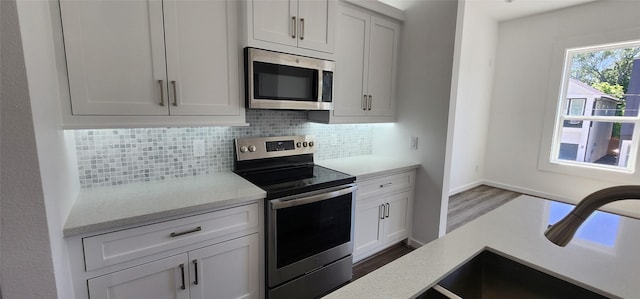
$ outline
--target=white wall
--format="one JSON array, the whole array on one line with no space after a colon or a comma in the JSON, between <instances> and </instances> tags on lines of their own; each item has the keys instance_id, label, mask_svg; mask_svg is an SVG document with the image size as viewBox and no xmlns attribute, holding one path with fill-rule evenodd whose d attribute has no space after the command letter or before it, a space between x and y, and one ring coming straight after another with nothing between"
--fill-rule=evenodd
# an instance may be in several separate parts
<instances>
[{"instance_id":1,"label":"white wall","mask_svg":"<svg viewBox=\"0 0 640 299\"><path fill-rule=\"evenodd\" d=\"M511 21L500 23L493 98L490 115L485 176L489 183L538 195L570 201L575 201L596 190L616 184L638 184L638 175L620 175L615 183L610 175L591 177L581 174L579 169L574 175L540 170L538 164L540 145L550 142L542 135L548 135L549 125L553 123L555 108L553 104L557 99L563 59L562 52L557 51L558 45L570 40L580 41L587 36L606 38L614 35L638 39L637 30L632 35L626 34L632 29L638 29L640 25L638 14L640 10L640 1L599 1L584 5ZM545 113L545 105L550 105L550 113ZM541 160L547 159L542 155Z\"/></svg>"},{"instance_id":2,"label":"white wall","mask_svg":"<svg viewBox=\"0 0 640 299\"><path fill-rule=\"evenodd\" d=\"M2 227L0 246L1 255L0 282L3 298L56 298L56 288L43 190L40 181L40 174L27 81L15 1L5 0L2 4L1 32L2 36L2 62L0 67L2 79L0 138L1 166L0 182L2 186L2 196L0 220Z\"/></svg>"},{"instance_id":3,"label":"white wall","mask_svg":"<svg viewBox=\"0 0 640 299\"><path fill-rule=\"evenodd\" d=\"M481 184L484 178L485 158L489 119L489 112L491 103L495 57L498 33L498 23L484 13L479 7L483 3L462 1L460 5L465 9L461 12L463 20L461 44L458 71L458 79L453 82L452 103L451 108L454 112L454 116L448 121L453 122L453 138L451 158L451 169L449 194L454 194Z\"/></svg>"},{"instance_id":4,"label":"white wall","mask_svg":"<svg viewBox=\"0 0 640 299\"><path fill-rule=\"evenodd\" d=\"M425 243L439 237L440 212L443 196L447 197L448 187L445 181L445 162L448 116L457 9L457 1L448 0L436 1L413 0L403 3L408 7L405 13L406 20L402 29L399 60L398 79L397 124L382 126L374 134L373 153L417 161L423 165L417 172L414 208L413 239L419 242ZM419 150L410 150L410 136L417 136L419 140Z\"/></svg>"},{"instance_id":5,"label":"white wall","mask_svg":"<svg viewBox=\"0 0 640 299\"><path fill-rule=\"evenodd\" d=\"M66 132L61 129L61 117L60 96L65 96L67 91L66 80L57 80L66 77L64 55L55 44L62 43L58 6L58 1L18 1L18 8L26 68L36 141L41 182L44 195L53 264L56 281L58 298L73 298L72 286L70 278L70 271L66 246L62 233L66 219L79 190L79 184L75 153L75 145L72 132Z\"/></svg>"}]
</instances>

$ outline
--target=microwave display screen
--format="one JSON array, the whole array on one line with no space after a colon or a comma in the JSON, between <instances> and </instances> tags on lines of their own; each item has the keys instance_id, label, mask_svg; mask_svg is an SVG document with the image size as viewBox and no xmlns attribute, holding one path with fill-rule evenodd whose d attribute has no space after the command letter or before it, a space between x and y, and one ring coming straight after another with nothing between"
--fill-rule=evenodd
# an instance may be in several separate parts
<instances>
[{"instance_id":1,"label":"microwave display screen","mask_svg":"<svg viewBox=\"0 0 640 299\"><path fill-rule=\"evenodd\" d=\"M253 63L254 99L261 99L286 100L309 101L315 101L318 97L318 70L254 61Z\"/></svg>"}]
</instances>

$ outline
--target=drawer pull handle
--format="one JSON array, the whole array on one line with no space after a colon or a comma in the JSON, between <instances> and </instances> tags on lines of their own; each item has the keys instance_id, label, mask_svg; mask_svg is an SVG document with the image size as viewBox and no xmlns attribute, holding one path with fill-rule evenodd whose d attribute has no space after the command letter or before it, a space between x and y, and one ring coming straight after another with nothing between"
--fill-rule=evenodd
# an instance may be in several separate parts
<instances>
[{"instance_id":1,"label":"drawer pull handle","mask_svg":"<svg viewBox=\"0 0 640 299\"><path fill-rule=\"evenodd\" d=\"M193 283L195 284L193 285L198 285L198 262L197 260L193 260L194 267L195 279Z\"/></svg>"},{"instance_id":2,"label":"drawer pull handle","mask_svg":"<svg viewBox=\"0 0 640 299\"><path fill-rule=\"evenodd\" d=\"M184 264L180 264L179 266L181 271L181 280L182 286L181 284L181 289L184 290L186 289L185 281L185 277Z\"/></svg>"},{"instance_id":3,"label":"drawer pull handle","mask_svg":"<svg viewBox=\"0 0 640 299\"><path fill-rule=\"evenodd\" d=\"M170 237L176 237L192 233L197 232L202 230L202 228L203 227L199 226L195 228L187 231L181 232L172 232L170 235Z\"/></svg>"},{"instance_id":4,"label":"drawer pull handle","mask_svg":"<svg viewBox=\"0 0 640 299\"><path fill-rule=\"evenodd\" d=\"M382 184L381 183L380 188L384 188L392 185L394 183L389 182L389 183Z\"/></svg>"}]
</instances>

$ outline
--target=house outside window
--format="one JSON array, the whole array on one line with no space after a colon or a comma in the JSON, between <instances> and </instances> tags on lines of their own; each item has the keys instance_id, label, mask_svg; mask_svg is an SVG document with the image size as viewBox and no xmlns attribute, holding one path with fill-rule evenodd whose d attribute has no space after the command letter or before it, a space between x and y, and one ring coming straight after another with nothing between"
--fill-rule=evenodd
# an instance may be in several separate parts
<instances>
[{"instance_id":1,"label":"house outside window","mask_svg":"<svg viewBox=\"0 0 640 299\"><path fill-rule=\"evenodd\" d=\"M555 126L550 159L551 163L626 172L633 172L638 150L638 128L640 124L638 109L640 102L640 41L572 49L566 50L563 83L558 101Z\"/></svg>"}]
</instances>

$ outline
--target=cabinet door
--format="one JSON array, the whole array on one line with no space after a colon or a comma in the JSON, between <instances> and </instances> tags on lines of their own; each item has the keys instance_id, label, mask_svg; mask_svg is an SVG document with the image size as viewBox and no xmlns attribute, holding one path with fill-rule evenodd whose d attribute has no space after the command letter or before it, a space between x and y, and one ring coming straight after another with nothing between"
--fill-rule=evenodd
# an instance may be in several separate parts
<instances>
[{"instance_id":1,"label":"cabinet door","mask_svg":"<svg viewBox=\"0 0 640 299\"><path fill-rule=\"evenodd\" d=\"M247 0L252 2L253 6L252 13L253 23L253 38L259 40L293 46L297 46L298 28L298 18L297 16L298 4L297 0Z\"/></svg>"},{"instance_id":2,"label":"cabinet door","mask_svg":"<svg viewBox=\"0 0 640 299\"><path fill-rule=\"evenodd\" d=\"M369 48L370 15L345 7L340 7L338 15L338 28L336 46L336 71L334 84L335 88L334 109L333 114L337 116L357 116L366 114L364 107L364 97L367 92L367 82L364 74L368 74Z\"/></svg>"},{"instance_id":3,"label":"cabinet door","mask_svg":"<svg viewBox=\"0 0 640 299\"><path fill-rule=\"evenodd\" d=\"M168 115L168 110L166 105L167 87L162 8L161 1L60 0L60 4L69 80L72 111L73 115ZM160 106L163 100L166 106Z\"/></svg>"},{"instance_id":4,"label":"cabinet door","mask_svg":"<svg viewBox=\"0 0 640 299\"><path fill-rule=\"evenodd\" d=\"M374 198L372 199L365 199L356 201L354 232L354 251L353 255L357 257L359 255L376 248L382 245L382 228L381 223L383 215L382 214L382 198Z\"/></svg>"},{"instance_id":5,"label":"cabinet door","mask_svg":"<svg viewBox=\"0 0 640 299\"><path fill-rule=\"evenodd\" d=\"M394 109L395 88L397 47L399 35L399 25L376 17L371 17L371 28L370 51L368 75L368 93L372 96L371 105L372 110L368 111L368 115L375 116L389 116L393 115Z\"/></svg>"},{"instance_id":6,"label":"cabinet door","mask_svg":"<svg viewBox=\"0 0 640 299\"><path fill-rule=\"evenodd\" d=\"M124 270L116 272L88 280L89 298L94 299L121 299L142 298L165 299L190 299L187 277L187 254L185 253ZM182 289L183 281L186 289Z\"/></svg>"},{"instance_id":7,"label":"cabinet door","mask_svg":"<svg viewBox=\"0 0 640 299\"><path fill-rule=\"evenodd\" d=\"M383 239L385 245L397 242L407 237L409 229L409 217L408 217L411 192L402 192L404 193L395 194L387 196L386 201L386 214L387 216L384 221L384 234Z\"/></svg>"},{"instance_id":8,"label":"cabinet door","mask_svg":"<svg viewBox=\"0 0 640 299\"><path fill-rule=\"evenodd\" d=\"M210 0L196 1L166 0L164 6L167 58L167 70L169 81L170 115L205 115L236 116L240 114L239 75L240 62L239 58L237 21L238 15L237 1L231 0Z\"/></svg>"},{"instance_id":9,"label":"cabinet door","mask_svg":"<svg viewBox=\"0 0 640 299\"><path fill-rule=\"evenodd\" d=\"M259 238L258 233L189 252L191 293L192 299L233 298L259 298Z\"/></svg>"},{"instance_id":10,"label":"cabinet door","mask_svg":"<svg viewBox=\"0 0 640 299\"><path fill-rule=\"evenodd\" d=\"M298 27L298 47L303 48L331 53L334 52L334 37L337 0L299 0L298 5L298 16L299 20Z\"/></svg>"}]
</instances>

